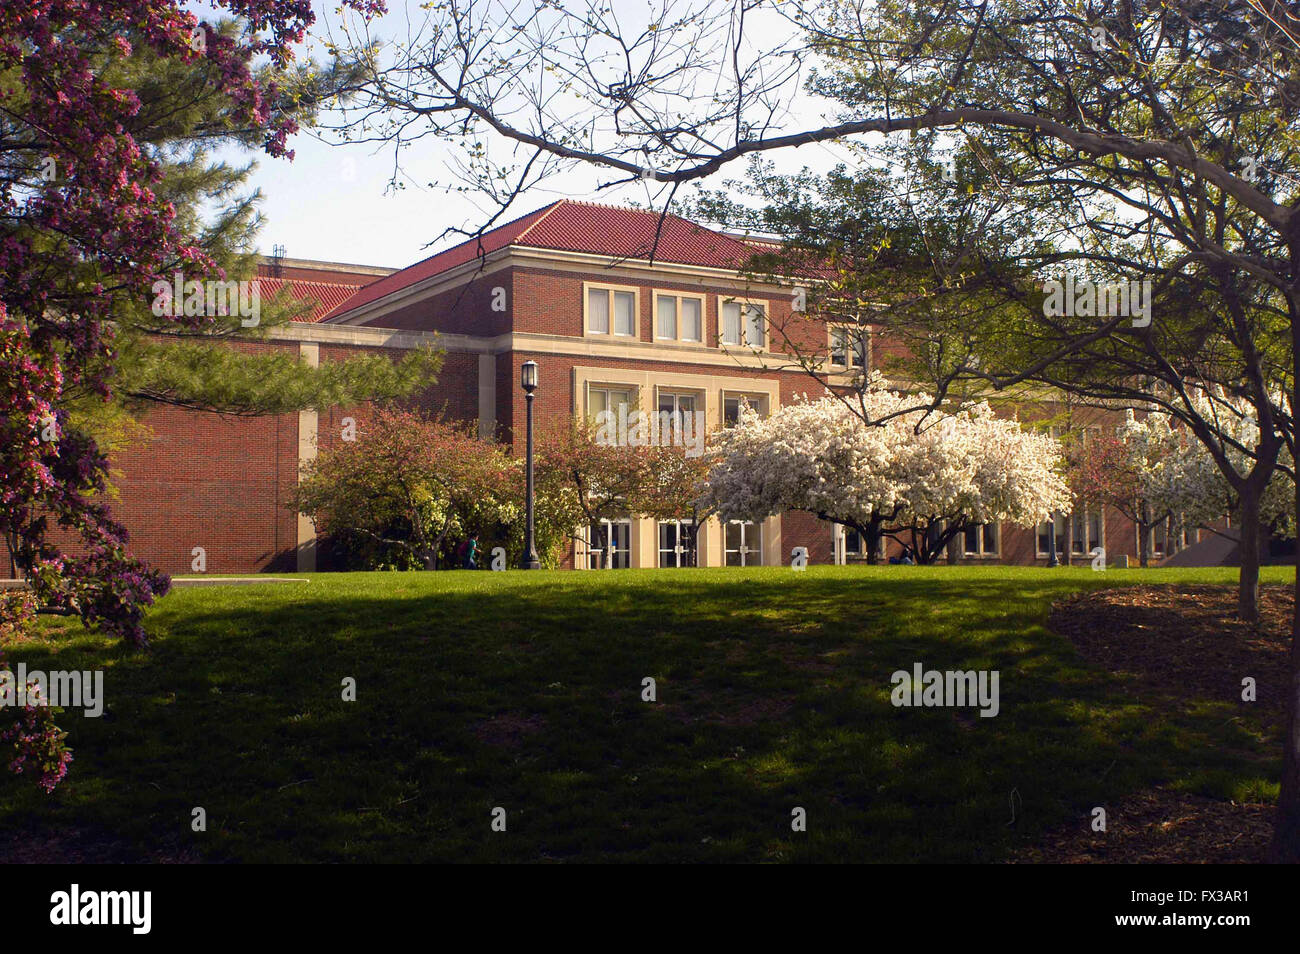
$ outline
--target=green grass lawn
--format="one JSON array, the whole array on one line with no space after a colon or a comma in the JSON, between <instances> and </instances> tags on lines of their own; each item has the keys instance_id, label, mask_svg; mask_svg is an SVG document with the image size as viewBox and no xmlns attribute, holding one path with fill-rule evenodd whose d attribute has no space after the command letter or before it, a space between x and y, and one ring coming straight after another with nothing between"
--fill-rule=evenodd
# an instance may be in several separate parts
<instances>
[{"instance_id":1,"label":"green grass lawn","mask_svg":"<svg viewBox=\"0 0 1300 954\"><path fill-rule=\"evenodd\" d=\"M1129 694L1120 681L1087 665L1044 625L1051 602L1081 589L1146 582L1231 583L1233 570L1116 570L1006 568L818 567L583 573L312 574L310 583L176 589L148 615L152 651L133 654L60 618L41 640L6 647L10 663L45 669L106 669L107 714L98 720L62 714L76 756L68 780L52 797L0 775L0 824L11 830L78 830L117 840L133 849L238 861L805 861L996 861L1066 821L1086 822L1090 808L1160 780L1222 797L1274 797L1279 754L1230 700L1205 700L1175 711ZM935 669L998 669L1002 712L980 719L974 710L895 708L889 703L891 673L918 662ZM207 809L208 832L189 830L194 805ZM791 808L807 809L808 832L791 832ZM642 678L657 679L658 702L642 702ZM1265 582L1293 581L1294 568L1270 568ZM489 830L495 806L507 811L507 832ZM357 681L357 702L341 700L343 678Z\"/></svg>"}]
</instances>

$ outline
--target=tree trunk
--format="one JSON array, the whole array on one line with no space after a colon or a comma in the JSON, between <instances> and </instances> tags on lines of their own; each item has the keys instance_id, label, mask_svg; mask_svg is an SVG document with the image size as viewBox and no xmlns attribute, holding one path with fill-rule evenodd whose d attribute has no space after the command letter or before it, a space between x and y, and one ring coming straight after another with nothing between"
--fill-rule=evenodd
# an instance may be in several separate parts
<instances>
[{"instance_id":1,"label":"tree trunk","mask_svg":"<svg viewBox=\"0 0 1300 954\"><path fill-rule=\"evenodd\" d=\"M1238 595L1238 610L1240 618L1248 622L1257 622L1259 613L1260 540L1259 493L1249 484L1242 490L1240 505L1241 512L1240 529L1240 569Z\"/></svg>"},{"instance_id":2,"label":"tree trunk","mask_svg":"<svg viewBox=\"0 0 1300 954\"><path fill-rule=\"evenodd\" d=\"M1139 561L1142 568L1148 568L1152 547L1152 516L1149 504L1143 504L1140 511L1139 528L1140 537L1139 544Z\"/></svg>"},{"instance_id":3,"label":"tree trunk","mask_svg":"<svg viewBox=\"0 0 1300 954\"><path fill-rule=\"evenodd\" d=\"M1286 699L1286 722L1281 783L1270 858L1274 863L1300 863L1300 600L1294 600L1289 681ZM1294 374L1300 364L1300 287L1293 285L1287 296L1292 330L1293 362L1292 408L1300 407L1300 375ZM1300 265L1300 254L1293 243L1292 250L1293 275L1295 266ZM1295 496L1297 507L1300 507L1300 481L1296 481Z\"/></svg>"}]
</instances>

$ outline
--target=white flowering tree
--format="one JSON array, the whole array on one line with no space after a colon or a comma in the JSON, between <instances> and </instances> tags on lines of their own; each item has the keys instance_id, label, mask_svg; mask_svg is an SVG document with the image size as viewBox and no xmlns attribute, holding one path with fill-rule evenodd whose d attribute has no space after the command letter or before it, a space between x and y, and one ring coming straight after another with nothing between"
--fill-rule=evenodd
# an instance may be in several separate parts
<instances>
[{"instance_id":1,"label":"white flowering tree","mask_svg":"<svg viewBox=\"0 0 1300 954\"><path fill-rule=\"evenodd\" d=\"M910 546L920 563L933 562L956 536L969 528L1001 520L1033 525L1051 511L1068 506L1069 494L1060 475L1060 445L1049 436L1025 432L1017 422L997 419L986 404L954 414L908 410L925 404L930 398L888 391L876 376L861 394L847 400L832 395L817 401L797 400L764 419L745 411L736 426L718 436L703 497L723 519L755 519L789 510L805 511L858 530L868 542L868 560L874 558L883 535Z\"/></svg>"},{"instance_id":2,"label":"white flowering tree","mask_svg":"<svg viewBox=\"0 0 1300 954\"><path fill-rule=\"evenodd\" d=\"M737 425L718 434L701 500L723 519L757 519L788 510L801 510L858 530L868 542L869 560L875 561L885 525L899 517L904 507L903 448L911 440L918 413L900 414L909 405L902 396L879 387L878 383L861 394L862 407L857 409L834 397L817 401L797 400L765 418L743 405ZM863 412L873 420L889 419L876 427L864 424Z\"/></svg>"},{"instance_id":3,"label":"white flowering tree","mask_svg":"<svg viewBox=\"0 0 1300 954\"><path fill-rule=\"evenodd\" d=\"M1055 511L1069 509L1071 498L1062 475L1061 443L1049 435L1024 430L1017 421L998 418L985 402L957 413L932 415L903 447L902 458L906 505L888 534L896 539L906 538L919 562L928 563L938 558L956 536L984 524L1004 521L1033 526Z\"/></svg>"},{"instance_id":4,"label":"white flowering tree","mask_svg":"<svg viewBox=\"0 0 1300 954\"><path fill-rule=\"evenodd\" d=\"M1200 388L1188 392L1195 416L1206 422L1217 445L1217 455L1185 426L1177 426L1171 415L1155 412L1138 420L1131 411L1119 432L1127 464L1134 471L1136 497L1147 520L1143 526L1143 557L1150 546L1144 530L1171 515L1187 526L1207 527L1229 515L1240 529L1243 600L1257 601L1258 561L1270 535L1292 537L1295 533L1294 460L1284 444L1266 484L1250 479L1258 461L1261 434L1252 403L1219 390Z\"/></svg>"}]
</instances>

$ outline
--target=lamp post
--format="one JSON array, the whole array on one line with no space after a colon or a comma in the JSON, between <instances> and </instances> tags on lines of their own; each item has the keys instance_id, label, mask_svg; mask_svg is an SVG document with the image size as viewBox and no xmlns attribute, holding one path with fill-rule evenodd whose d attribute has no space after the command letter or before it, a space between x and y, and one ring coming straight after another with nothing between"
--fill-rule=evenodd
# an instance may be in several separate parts
<instances>
[{"instance_id":1,"label":"lamp post","mask_svg":"<svg viewBox=\"0 0 1300 954\"><path fill-rule=\"evenodd\" d=\"M529 359L521 366L521 386L526 395L527 406L526 419L526 534L523 554L521 558L520 569L541 569L535 546L534 517L534 437L533 410L534 392L538 385L538 364Z\"/></svg>"},{"instance_id":2,"label":"lamp post","mask_svg":"<svg viewBox=\"0 0 1300 954\"><path fill-rule=\"evenodd\" d=\"M1047 567L1056 567L1060 565L1057 549L1056 538L1056 513L1052 511L1049 515L1049 527L1048 558Z\"/></svg>"}]
</instances>

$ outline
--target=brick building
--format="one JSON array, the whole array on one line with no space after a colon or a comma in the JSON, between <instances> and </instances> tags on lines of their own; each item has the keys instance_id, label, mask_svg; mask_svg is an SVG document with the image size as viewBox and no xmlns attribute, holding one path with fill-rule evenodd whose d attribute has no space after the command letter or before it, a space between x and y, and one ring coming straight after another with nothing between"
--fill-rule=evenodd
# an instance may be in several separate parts
<instances>
[{"instance_id":1,"label":"brick building","mask_svg":"<svg viewBox=\"0 0 1300 954\"><path fill-rule=\"evenodd\" d=\"M541 369L535 409L541 422L625 404L653 410L703 411L710 429L734 414L741 399L763 413L817 388L813 379L782 356L770 328L797 329L799 348L838 350L825 326L791 321L791 288L748 282L738 270L759 243L705 229L675 216L561 200L401 270L274 258L260 266L264 296L287 284L296 297L311 301L311 313L265 340L232 344L245 350L284 349L315 365L362 352L397 354L421 344L435 343L447 353L440 379L421 400L425 407L477 425L479 434L521 446L525 399L518 385L519 366L531 358ZM303 464L341 440L344 417L364 421L366 408L339 408L247 420L166 408L149 413L153 441L129 448L114 460L121 496L113 508L131 532L134 552L168 572L190 572L193 547L204 547L207 573L314 569L318 562L314 527L283 504ZM698 530L698 563L707 566L784 564L794 546L807 546L811 563L861 557L861 541L805 513L787 513L752 524L708 522ZM679 543L691 527L631 517L612 526L612 563L619 567L676 566L684 559ZM953 559L1028 564L1045 561L1048 527L987 526L954 542ZM1076 514L1057 521L1058 550L1077 559L1102 544L1111 558L1137 552L1137 530L1117 514ZM582 568L606 561L579 541L566 556L565 564Z\"/></svg>"}]
</instances>

